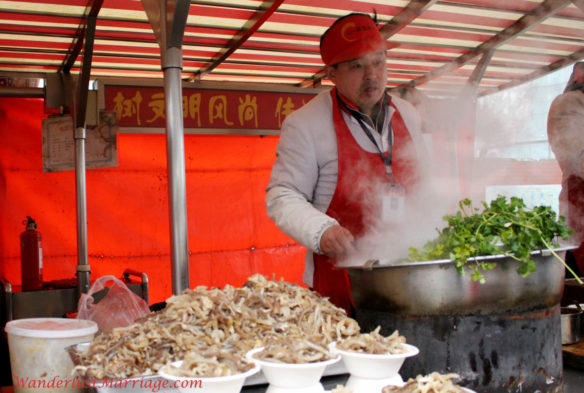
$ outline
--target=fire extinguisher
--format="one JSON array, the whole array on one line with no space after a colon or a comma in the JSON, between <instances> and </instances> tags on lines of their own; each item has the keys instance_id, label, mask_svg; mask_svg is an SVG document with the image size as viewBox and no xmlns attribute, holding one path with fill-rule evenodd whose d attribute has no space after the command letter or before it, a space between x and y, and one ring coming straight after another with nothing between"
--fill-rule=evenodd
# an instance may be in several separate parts
<instances>
[{"instance_id":1,"label":"fire extinguisher","mask_svg":"<svg viewBox=\"0 0 584 393\"><path fill-rule=\"evenodd\" d=\"M36 230L37 225L33 218L27 215L27 220L22 223L26 225L26 230L20 234L21 254L21 267L22 289L23 291L43 289L43 278L42 274L43 270L42 249L41 238L41 233Z\"/></svg>"}]
</instances>

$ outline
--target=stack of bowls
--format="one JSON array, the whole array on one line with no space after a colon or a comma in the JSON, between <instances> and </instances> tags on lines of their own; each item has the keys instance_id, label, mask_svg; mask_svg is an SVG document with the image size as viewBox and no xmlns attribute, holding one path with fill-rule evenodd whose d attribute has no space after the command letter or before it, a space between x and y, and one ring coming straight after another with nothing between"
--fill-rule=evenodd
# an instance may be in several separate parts
<instances>
[{"instance_id":1,"label":"stack of bowls","mask_svg":"<svg viewBox=\"0 0 584 393\"><path fill-rule=\"evenodd\" d=\"M326 391L320 381L327 366L331 365L340 361L341 357L337 354L334 358L322 361L306 363L282 363L260 359L256 356L265 348L262 347L249 351L246 356L248 360L260 366L262 372L269 384L266 393L323 393Z\"/></svg>"},{"instance_id":2,"label":"stack of bowls","mask_svg":"<svg viewBox=\"0 0 584 393\"><path fill-rule=\"evenodd\" d=\"M192 377L178 376L168 373L164 366L158 373L159 375L170 382L172 387L178 390L182 393L240 393L246 379L260 371L260 365L254 364L253 368L241 373L227 376L211 377ZM183 360L171 363L169 364L173 367L180 368Z\"/></svg>"},{"instance_id":3,"label":"stack of bowls","mask_svg":"<svg viewBox=\"0 0 584 393\"><path fill-rule=\"evenodd\" d=\"M403 384L399 371L406 358L417 355L420 351L415 346L407 344L401 344L405 347L406 352L398 354L377 354L348 351L337 348L336 343L331 343L329 347L332 353L340 355L350 376L345 386L355 393L367 393L376 391L380 392L383 387L390 385L399 386Z\"/></svg>"}]
</instances>

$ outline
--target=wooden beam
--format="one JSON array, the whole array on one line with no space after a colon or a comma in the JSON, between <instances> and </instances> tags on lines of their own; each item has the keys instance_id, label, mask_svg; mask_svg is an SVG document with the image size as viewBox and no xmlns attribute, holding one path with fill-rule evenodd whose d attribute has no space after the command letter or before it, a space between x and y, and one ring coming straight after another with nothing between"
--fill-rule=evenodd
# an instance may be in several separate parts
<instances>
[{"instance_id":1,"label":"wooden beam","mask_svg":"<svg viewBox=\"0 0 584 393\"><path fill-rule=\"evenodd\" d=\"M571 0L574 5L584 12L584 0Z\"/></svg>"},{"instance_id":2,"label":"wooden beam","mask_svg":"<svg viewBox=\"0 0 584 393\"><path fill-rule=\"evenodd\" d=\"M299 87L306 87L315 86L313 87L319 86L322 84L322 80L325 78L326 74L324 70L324 68L322 68L310 78L303 81L298 84Z\"/></svg>"},{"instance_id":3,"label":"wooden beam","mask_svg":"<svg viewBox=\"0 0 584 393\"><path fill-rule=\"evenodd\" d=\"M406 7L405 7L397 14L393 17L391 21L384 25L379 31L386 40L400 31L418 17L430 7L435 4L438 0L411 0Z\"/></svg>"},{"instance_id":4,"label":"wooden beam","mask_svg":"<svg viewBox=\"0 0 584 393\"><path fill-rule=\"evenodd\" d=\"M516 37L522 33L532 28L570 4L571 0L546 0L531 11L503 30L480 45L457 58L451 62L407 83L406 86L415 87L444 75L464 65L478 56L493 50Z\"/></svg>"},{"instance_id":5,"label":"wooden beam","mask_svg":"<svg viewBox=\"0 0 584 393\"><path fill-rule=\"evenodd\" d=\"M83 47L87 29L88 18L92 17L96 19L103 4L103 0L88 0L82 20L77 30L76 35L60 67L59 71L69 73L73 67Z\"/></svg>"},{"instance_id":6,"label":"wooden beam","mask_svg":"<svg viewBox=\"0 0 584 393\"><path fill-rule=\"evenodd\" d=\"M470 77L469 76L468 84L474 86L478 86L489 64L495 50L491 50L484 53L482 57L475 67Z\"/></svg>"},{"instance_id":7,"label":"wooden beam","mask_svg":"<svg viewBox=\"0 0 584 393\"><path fill-rule=\"evenodd\" d=\"M225 49L214 56L214 57L210 63L201 69L189 79L191 81L196 80L200 80L201 77L210 72L219 65L234 52L238 49L248 40L251 35L255 33L272 14L277 10L284 0L265 0L260 6L258 11L256 11L250 19L246 23L242 30L230 40Z\"/></svg>"},{"instance_id":8,"label":"wooden beam","mask_svg":"<svg viewBox=\"0 0 584 393\"><path fill-rule=\"evenodd\" d=\"M76 128L85 127L86 121L86 113L88 96L89 84L91 72L95 32L97 20L97 15L89 15L87 19L87 23L84 36L83 53L80 76L79 74L77 90L78 90L76 107L75 110L75 122Z\"/></svg>"},{"instance_id":9,"label":"wooden beam","mask_svg":"<svg viewBox=\"0 0 584 393\"><path fill-rule=\"evenodd\" d=\"M483 96L490 94L510 88L511 88L535 79L564 67L568 66L584 59L584 47L568 56L536 70L530 73L505 84L503 84L495 88L487 90L479 95Z\"/></svg>"},{"instance_id":10,"label":"wooden beam","mask_svg":"<svg viewBox=\"0 0 584 393\"><path fill-rule=\"evenodd\" d=\"M466 84L463 88L460 96L467 99L471 98L476 100L478 88L486 70L493 56L494 50L491 50L483 54L481 58L475 67Z\"/></svg>"}]
</instances>

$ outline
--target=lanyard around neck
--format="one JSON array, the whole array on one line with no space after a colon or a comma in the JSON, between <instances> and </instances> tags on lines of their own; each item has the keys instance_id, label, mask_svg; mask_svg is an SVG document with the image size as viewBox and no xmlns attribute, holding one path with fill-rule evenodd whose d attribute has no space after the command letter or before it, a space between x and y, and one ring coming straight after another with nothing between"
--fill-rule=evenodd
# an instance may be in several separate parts
<instances>
[{"instance_id":1,"label":"lanyard around neck","mask_svg":"<svg viewBox=\"0 0 584 393\"><path fill-rule=\"evenodd\" d=\"M345 109L356 119L367 136L375 146L384 165L386 170L386 173L390 181L393 182L392 161L393 135L393 131L391 121L389 123L388 141L389 143L387 154L383 154L383 149L378 145L369 127L364 123L363 118L364 115L360 112L348 106L343 100L337 91L336 95L338 102Z\"/></svg>"}]
</instances>

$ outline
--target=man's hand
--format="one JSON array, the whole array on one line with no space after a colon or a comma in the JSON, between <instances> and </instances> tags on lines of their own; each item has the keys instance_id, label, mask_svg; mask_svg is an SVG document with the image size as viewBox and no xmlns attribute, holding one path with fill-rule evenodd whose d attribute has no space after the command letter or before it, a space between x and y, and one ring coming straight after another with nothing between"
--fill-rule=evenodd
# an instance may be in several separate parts
<instances>
[{"instance_id":1,"label":"man's hand","mask_svg":"<svg viewBox=\"0 0 584 393\"><path fill-rule=\"evenodd\" d=\"M324 231L321 237L320 244L321 252L327 256L337 258L355 250L355 248L353 244L354 238L349 230L339 225L333 225Z\"/></svg>"}]
</instances>

